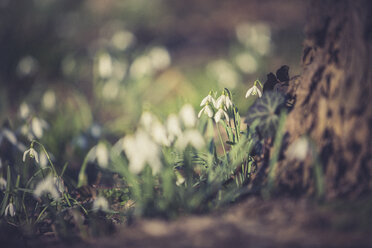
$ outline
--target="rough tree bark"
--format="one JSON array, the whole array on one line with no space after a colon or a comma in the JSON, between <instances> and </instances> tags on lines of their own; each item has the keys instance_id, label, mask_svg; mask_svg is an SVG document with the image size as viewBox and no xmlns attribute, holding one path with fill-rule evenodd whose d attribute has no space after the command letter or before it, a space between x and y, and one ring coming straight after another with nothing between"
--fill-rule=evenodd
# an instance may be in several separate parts
<instances>
[{"instance_id":1,"label":"rough tree bark","mask_svg":"<svg viewBox=\"0 0 372 248\"><path fill-rule=\"evenodd\" d=\"M302 62L303 71L301 77L294 81L289 88L289 93L295 97L296 101L294 109L288 116L286 127L290 143L302 135L307 135L314 140L319 150L319 157L323 167L327 197L355 196L372 191L372 109L370 106L372 97L372 2L368 0L315 0L310 2L308 21L305 30L306 34ZM314 192L314 177L311 161L295 162L285 159L278 164L281 172L277 181L282 189L294 192L306 192L310 194Z\"/></svg>"}]
</instances>

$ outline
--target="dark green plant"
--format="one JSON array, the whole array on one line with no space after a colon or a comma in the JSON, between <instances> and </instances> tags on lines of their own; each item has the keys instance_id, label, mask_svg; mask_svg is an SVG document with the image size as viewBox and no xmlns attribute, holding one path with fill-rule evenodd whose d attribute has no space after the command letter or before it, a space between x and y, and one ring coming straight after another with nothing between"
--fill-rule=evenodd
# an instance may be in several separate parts
<instances>
[{"instance_id":1,"label":"dark green plant","mask_svg":"<svg viewBox=\"0 0 372 248\"><path fill-rule=\"evenodd\" d=\"M250 109L248 113L245 121L249 126L253 124L253 122L257 121L257 125L256 129L262 138L274 137L278 128L280 111L285 107L285 100L284 95L278 92L270 91L269 92L265 92L261 98L257 99Z\"/></svg>"}]
</instances>

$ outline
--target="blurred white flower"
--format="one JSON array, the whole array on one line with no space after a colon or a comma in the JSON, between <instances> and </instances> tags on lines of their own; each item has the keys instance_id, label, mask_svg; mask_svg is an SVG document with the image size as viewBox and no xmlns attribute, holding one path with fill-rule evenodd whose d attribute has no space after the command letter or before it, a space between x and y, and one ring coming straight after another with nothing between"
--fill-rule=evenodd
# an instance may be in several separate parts
<instances>
[{"instance_id":1,"label":"blurred white flower","mask_svg":"<svg viewBox=\"0 0 372 248\"><path fill-rule=\"evenodd\" d=\"M107 53L102 53L98 58L98 73L101 78L108 78L111 76L112 72L112 61L111 56Z\"/></svg>"},{"instance_id":2,"label":"blurred white flower","mask_svg":"<svg viewBox=\"0 0 372 248\"><path fill-rule=\"evenodd\" d=\"M54 110L56 105L56 99L55 92L53 90L49 90L45 92L42 99L42 104L45 110L50 111Z\"/></svg>"},{"instance_id":3,"label":"blurred white flower","mask_svg":"<svg viewBox=\"0 0 372 248\"><path fill-rule=\"evenodd\" d=\"M176 177L176 185L178 186L182 185L185 181L185 179L183 175L178 171L176 169L175 173Z\"/></svg>"},{"instance_id":4,"label":"blurred white flower","mask_svg":"<svg viewBox=\"0 0 372 248\"><path fill-rule=\"evenodd\" d=\"M140 119L140 123L144 129L148 132L150 132L152 126L154 122L158 121L157 117L155 115L148 111L144 111L141 116Z\"/></svg>"},{"instance_id":5,"label":"blurred white flower","mask_svg":"<svg viewBox=\"0 0 372 248\"><path fill-rule=\"evenodd\" d=\"M5 138L13 145L17 145L17 139L14 133L8 129L6 128L4 128L0 133L0 145L3 139L4 138Z\"/></svg>"},{"instance_id":6,"label":"blurred white flower","mask_svg":"<svg viewBox=\"0 0 372 248\"><path fill-rule=\"evenodd\" d=\"M100 125L96 124L93 124L90 128L90 134L95 138L99 138L101 136L102 132L102 127L101 129Z\"/></svg>"},{"instance_id":7,"label":"blurred white flower","mask_svg":"<svg viewBox=\"0 0 372 248\"><path fill-rule=\"evenodd\" d=\"M206 105L202 108L198 114L198 118L200 118L203 113L207 114L208 117L212 118L214 114L213 110L209 104Z\"/></svg>"},{"instance_id":8,"label":"blurred white flower","mask_svg":"<svg viewBox=\"0 0 372 248\"><path fill-rule=\"evenodd\" d=\"M195 127L197 120L195 114L194 108L189 104L185 104L181 109L179 114L182 121L186 128L191 128Z\"/></svg>"},{"instance_id":9,"label":"blurred white flower","mask_svg":"<svg viewBox=\"0 0 372 248\"><path fill-rule=\"evenodd\" d=\"M170 65L171 61L170 55L166 49L162 47L154 47L149 53L149 57L150 57L153 68L157 70L162 70L166 68Z\"/></svg>"},{"instance_id":10,"label":"blurred white flower","mask_svg":"<svg viewBox=\"0 0 372 248\"><path fill-rule=\"evenodd\" d=\"M25 162L27 154L29 154L30 158L34 158L37 163L39 163L39 156L35 149L31 147L32 148L30 148L23 153L23 162Z\"/></svg>"},{"instance_id":11,"label":"blurred white flower","mask_svg":"<svg viewBox=\"0 0 372 248\"><path fill-rule=\"evenodd\" d=\"M251 95L259 95L257 96L262 97L262 94L258 87L255 85L254 85L249 89L248 90L245 96L247 98Z\"/></svg>"},{"instance_id":12,"label":"blurred white flower","mask_svg":"<svg viewBox=\"0 0 372 248\"><path fill-rule=\"evenodd\" d=\"M0 178L0 190L5 190L7 185L7 183L5 179L1 177Z\"/></svg>"},{"instance_id":13,"label":"blurred white flower","mask_svg":"<svg viewBox=\"0 0 372 248\"><path fill-rule=\"evenodd\" d=\"M218 109L223 108L228 109L233 106L232 102L229 96L225 95L225 91L221 96L217 98L215 108Z\"/></svg>"},{"instance_id":14,"label":"blurred white flower","mask_svg":"<svg viewBox=\"0 0 372 248\"><path fill-rule=\"evenodd\" d=\"M233 65L227 61L225 60L219 59L208 64L207 69L208 72L217 80L220 85L220 86L228 88L235 88L237 85L239 81L239 76L237 72L235 70Z\"/></svg>"},{"instance_id":15,"label":"blurred white flower","mask_svg":"<svg viewBox=\"0 0 372 248\"><path fill-rule=\"evenodd\" d=\"M61 188L61 184L59 183L58 182L58 179L54 179L56 178L51 175L48 175L47 177L38 183L34 191L34 196L37 198L41 197L43 194L47 194L49 193L52 197L52 198L56 200L60 199ZM56 183L58 183L58 185L57 187Z\"/></svg>"},{"instance_id":16,"label":"blurred white flower","mask_svg":"<svg viewBox=\"0 0 372 248\"><path fill-rule=\"evenodd\" d=\"M147 133L140 129L132 136L128 136L124 137L123 144L123 148L129 160L129 170L136 174L140 173L147 163L151 167L154 174L158 173L161 169L162 165L160 158L160 149L158 145L153 141Z\"/></svg>"},{"instance_id":17,"label":"blurred white flower","mask_svg":"<svg viewBox=\"0 0 372 248\"><path fill-rule=\"evenodd\" d=\"M221 107L216 113L214 117L215 122L218 123L223 117L228 121L229 121L229 117L226 111L224 111Z\"/></svg>"},{"instance_id":18,"label":"blurred white flower","mask_svg":"<svg viewBox=\"0 0 372 248\"><path fill-rule=\"evenodd\" d=\"M187 130L183 133L182 137L181 135L177 141L176 146L176 147L182 150L184 150L189 144L195 148L197 149L201 149L205 146L205 142L202 136L198 130L192 129L191 130Z\"/></svg>"},{"instance_id":19,"label":"blurred white flower","mask_svg":"<svg viewBox=\"0 0 372 248\"><path fill-rule=\"evenodd\" d=\"M30 111L31 112L29 107L28 104L27 104L23 102L20 106L19 111L19 113L21 118L25 119L30 115Z\"/></svg>"},{"instance_id":20,"label":"blurred white flower","mask_svg":"<svg viewBox=\"0 0 372 248\"><path fill-rule=\"evenodd\" d=\"M267 24L263 23L240 23L236 28L236 34L239 41L246 46L250 48L256 52L261 55L267 55L270 51L271 32L270 28Z\"/></svg>"},{"instance_id":21,"label":"blurred white flower","mask_svg":"<svg viewBox=\"0 0 372 248\"><path fill-rule=\"evenodd\" d=\"M41 167L42 168L46 168L48 164L48 159L46 153L43 151L41 151L39 155L39 163Z\"/></svg>"},{"instance_id":22,"label":"blurred white flower","mask_svg":"<svg viewBox=\"0 0 372 248\"><path fill-rule=\"evenodd\" d=\"M105 200L107 199L101 196L99 196L94 200L92 210L95 211L100 211L98 210L107 211L109 209L109 205L107 200Z\"/></svg>"},{"instance_id":23,"label":"blurred white flower","mask_svg":"<svg viewBox=\"0 0 372 248\"><path fill-rule=\"evenodd\" d=\"M31 56L26 56L22 58L21 58L17 66L17 73L22 76L25 76L30 75L36 72L38 68L38 63L36 59Z\"/></svg>"},{"instance_id":24,"label":"blurred white flower","mask_svg":"<svg viewBox=\"0 0 372 248\"><path fill-rule=\"evenodd\" d=\"M153 69L152 62L149 56L146 56L142 55L144 56L139 56L139 57L135 59L130 68L130 74L132 78L138 79L145 76L150 75L152 72L153 74Z\"/></svg>"},{"instance_id":25,"label":"blurred white flower","mask_svg":"<svg viewBox=\"0 0 372 248\"><path fill-rule=\"evenodd\" d=\"M31 122L31 129L36 138L40 139L43 135L44 130L48 128L49 126L46 121L45 121L42 119L35 117L34 117Z\"/></svg>"},{"instance_id":26,"label":"blurred white flower","mask_svg":"<svg viewBox=\"0 0 372 248\"><path fill-rule=\"evenodd\" d=\"M310 149L310 145L309 140L305 137L301 137L297 139L288 147L287 152L287 157L290 161L291 159L295 160L299 160L302 161L306 159L306 158L309 153Z\"/></svg>"},{"instance_id":27,"label":"blurred white flower","mask_svg":"<svg viewBox=\"0 0 372 248\"><path fill-rule=\"evenodd\" d=\"M15 210L13 203L9 203L7 207L6 206L4 214L5 216L10 215L12 217L14 217L16 213Z\"/></svg>"},{"instance_id":28,"label":"blurred white flower","mask_svg":"<svg viewBox=\"0 0 372 248\"><path fill-rule=\"evenodd\" d=\"M170 141L168 137L167 131L166 129L156 116L151 113L151 112L146 111L141 115L140 122L142 126L149 135L153 138L156 143L168 146L170 145Z\"/></svg>"},{"instance_id":29,"label":"blurred white flower","mask_svg":"<svg viewBox=\"0 0 372 248\"><path fill-rule=\"evenodd\" d=\"M113 36L111 40L112 45L118 49L123 51L124 50L131 46L134 42L135 40L135 36L130 32L125 30L121 30L121 31L116 32Z\"/></svg>"},{"instance_id":30,"label":"blurred white flower","mask_svg":"<svg viewBox=\"0 0 372 248\"><path fill-rule=\"evenodd\" d=\"M242 53L244 54L239 54L235 59L236 63L238 66L244 73L251 74L257 71L258 67L258 64L256 60L251 54L247 53Z\"/></svg>"},{"instance_id":31,"label":"blurred white flower","mask_svg":"<svg viewBox=\"0 0 372 248\"><path fill-rule=\"evenodd\" d=\"M180 136L181 134L182 136L182 132L180 124L179 119L176 114L170 114L167 119L166 125L168 133L169 140L172 142L176 139L175 138Z\"/></svg>"},{"instance_id":32,"label":"blurred white flower","mask_svg":"<svg viewBox=\"0 0 372 248\"><path fill-rule=\"evenodd\" d=\"M106 81L102 89L102 95L105 99L106 100L112 100L116 98L119 94L120 88L120 82L117 80L109 80L107 83Z\"/></svg>"},{"instance_id":33,"label":"blurred white flower","mask_svg":"<svg viewBox=\"0 0 372 248\"><path fill-rule=\"evenodd\" d=\"M152 127L151 132L150 134L156 143L166 146L170 146L170 142L171 143L168 137L166 128L158 121L154 123Z\"/></svg>"},{"instance_id":34,"label":"blurred white flower","mask_svg":"<svg viewBox=\"0 0 372 248\"><path fill-rule=\"evenodd\" d=\"M96 146L95 153L98 165L103 168L107 168L109 163L109 152L106 145L103 143L101 142Z\"/></svg>"}]
</instances>

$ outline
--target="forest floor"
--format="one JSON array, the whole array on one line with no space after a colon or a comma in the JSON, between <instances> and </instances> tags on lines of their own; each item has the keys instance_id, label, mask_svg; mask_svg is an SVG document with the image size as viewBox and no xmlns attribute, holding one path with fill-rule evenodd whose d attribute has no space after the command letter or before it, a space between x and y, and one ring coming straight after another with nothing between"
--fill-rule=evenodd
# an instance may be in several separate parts
<instances>
[{"instance_id":1,"label":"forest floor","mask_svg":"<svg viewBox=\"0 0 372 248\"><path fill-rule=\"evenodd\" d=\"M150 247L154 248L161 247L212 247L216 248L223 247L315 247L372 247L372 200L361 200L350 203L343 202L319 203L304 199L281 198L264 201L260 198L252 197L234 205L230 208L206 215L192 216L185 216L172 221L157 219L138 220L128 227L118 227L117 231L109 236L78 243L68 244L51 240L42 242L42 247L71 247ZM31 246L40 247L40 239L36 242L27 243Z\"/></svg>"}]
</instances>

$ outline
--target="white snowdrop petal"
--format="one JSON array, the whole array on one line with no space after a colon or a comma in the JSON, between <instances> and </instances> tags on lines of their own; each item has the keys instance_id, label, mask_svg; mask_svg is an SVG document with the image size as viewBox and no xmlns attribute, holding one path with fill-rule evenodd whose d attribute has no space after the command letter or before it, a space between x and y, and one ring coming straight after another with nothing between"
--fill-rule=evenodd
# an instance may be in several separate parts
<instances>
[{"instance_id":1,"label":"white snowdrop petal","mask_svg":"<svg viewBox=\"0 0 372 248\"><path fill-rule=\"evenodd\" d=\"M208 117L212 118L214 114L213 111L209 105L207 106L206 107L206 112L208 116Z\"/></svg>"},{"instance_id":2,"label":"white snowdrop petal","mask_svg":"<svg viewBox=\"0 0 372 248\"><path fill-rule=\"evenodd\" d=\"M99 211L97 210L107 211L109 208L109 204L107 200L105 200L107 199L101 196L99 196L94 200L93 205L93 211Z\"/></svg>"},{"instance_id":3,"label":"white snowdrop petal","mask_svg":"<svg viewBox=\"0 0 372 248\"><path fill-rule=\"evenodd\" d=\"M5 190L7 185L7 181L3 178L1 176L0 181L0 190Z\"/></svg>"},{"instance_id":4,"label":"white snowdrop petal","mask_svg":"<svg viewBox=\"0 0 372 248\"><path fill-rule=\"evenodd\" d=\"M183 122L183 123L187 128L191 128L195 126L196 124L196 117L195 112L193 108L190 104L187 104L183 106L180 111L180 117Z\"/></svg>"},{"instance_id":5,"label":"white snowdrop petal","mask_svg":"<svg viewBox=\"0 0 372 248\"><path fill-rule=\"evenodd\" d=\"M251 87L247 92L245 97L248 98L251 94L253 90L253 87Z\"/></svg>"}]
</instances>

